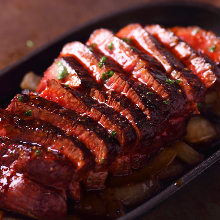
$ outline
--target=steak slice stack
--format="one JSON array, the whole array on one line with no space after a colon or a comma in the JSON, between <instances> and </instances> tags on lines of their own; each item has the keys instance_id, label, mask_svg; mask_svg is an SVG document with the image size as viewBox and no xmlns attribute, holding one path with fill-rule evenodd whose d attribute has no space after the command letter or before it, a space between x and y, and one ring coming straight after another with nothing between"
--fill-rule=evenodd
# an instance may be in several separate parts
<instances>
[{"instance_id":1,"label":"steak slice stack","mask_svg":"<svg viewBox=\"0 0 220 220\"><path fill-rule=\"evenodd\" d=\"M0 208L39 219L63 219L67 210L67 196L76 201L81 199L81 188L85 190L99 190L104 188L108 174L115 175L127 175L144 166L150 158L162 148L184 136L187 121L194 114L199 114L197 104L203 100L207 92L219 88L219 39L211 32L207 32L197 27L175 27L170 30L158 25L152 25L143 27L139 24L131 24L121 29L116 35L108 29L99 29L93 32L86 44L77 41L66 44L63 48L59 56L50 67L46 70L36 93L26 91L15 96L6 110L0 109Z\"/></svg>"}]
</instances>

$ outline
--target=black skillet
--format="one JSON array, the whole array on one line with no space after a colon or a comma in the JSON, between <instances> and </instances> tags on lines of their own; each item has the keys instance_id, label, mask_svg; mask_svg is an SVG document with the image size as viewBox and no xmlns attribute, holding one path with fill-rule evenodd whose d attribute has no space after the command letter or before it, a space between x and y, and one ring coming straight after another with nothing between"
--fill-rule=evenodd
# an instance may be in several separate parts
<instances>
[{"instance_id":1,"label":"black skillet","mask_svg":"<svg viewBox=\"0 0 220 220\"><path fill-rule=\"evenodd\" d=\"M220 36L220 27L219 23L220 19L220 9L210 5L198 3L176 3L160 3L142 5L118 12L109 16L95 20L75 29L56 39L13 64L0 71L0 107L4 107L16 93L20 91L19 85L23 76L29 71L33 71L38 74L42 74L47 67L52 63L53 59L57 57L63 45L68 42L76 40L84 42L87 40L91 32L97 28L102 27L116 31L127 24L137 22L144 24L158 23L169 27L177 25L182 26L197 25L207 30L211 30ZM155 196L138 207L134 209L119 219L122 220L138 219L151 209L169 197L195 178L220 159L220 150L216 151L199 165L180 178L179 183L181 182L181 184L174 183Z\"/></svg>"}]
</instances>

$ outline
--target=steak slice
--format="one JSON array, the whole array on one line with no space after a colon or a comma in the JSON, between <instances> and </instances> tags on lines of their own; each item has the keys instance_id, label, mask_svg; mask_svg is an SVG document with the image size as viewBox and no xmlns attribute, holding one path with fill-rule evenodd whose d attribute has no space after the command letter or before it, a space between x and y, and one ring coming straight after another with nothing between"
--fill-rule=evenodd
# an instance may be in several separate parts
<instances>
[{"instance_id":1,"label":"steak slice","mask_svg":"<svg viewBox=\"0 0 220 220\"><path fill-rule=\"evenodd\" d=\"M48 79L49 80L54 79L61 83L65 84L71 87L77 87L82 88L86 91L90 90L92 88L100 89L101 87L100 85L96 83L87 71L83 69L81 65L73 59L57 58L54 62L46 71L38 87L38 92L41 92L46 88Z\"/></svg>"},{"instance_id":2,"label":"steak slice","mask_svg":"<svg viewBox=\"0 0 220 220\"><path fill-rule=\"evenodd\" d=\"M175 27L171 28L175 35L179 37L180 39L184 41L194 49L200 52L204 55L208 55L218 66L220 63L220 39L211 31L207 31L199 27L195 26L191 26L189 27Z\"/></svg>"},{"instance_id":3,"label":"steak slice","mask_svg":"<svg viewBox=\"0 0 220 220\"><path fill-rule=\"evenodd\" d=\"M143 83L149 86L152 90L165 99L169 97L169 93L164 85L161 84L155 76L152 69L152 63L148 62L145 60L140 58L136 52L130 48L130 46L120 39L114 36L112 32L108 30L104 29L101 29L94 31L87 43L89 45L96 44L95 48L99 50L99 51L113 60L121 66L123 70L132 74L132 76L136 78ZM108 47L111 43L114 45L112 50L109 50Z\"/></svg>"},{"instance_id":4,"label":"steak slice","mask_svg":"<svg viewBox=\"0 0 220 220\"><path fill-rule=\"evenodd\" d=\"M202 81L206 88L208 88L214 85L216 81L218 81L220 75L220 71L218 67L207 57L201 56L197 51L190 47L187 43L183 41L179 38L170 30L168 30L164 28L159 25L153 25L145 27L147 28L145 29L150 32L157 40L167 48L186 65L188 69L189 69Z\"/></svg>"},{"instance_id":5,"label":"steak slice","mask_svg":"<svg viewBox=\"0 0 220 220\"><path fill-rule=\"evenodd\" d=\"M146 61L138 50L130 46L122 40L114 36L112 32L108 30L104 29L99 29L94 32L87 43L90 45L93 43L98 50L106 56L110 58L120 65L124 70L129 72L142 83L144 84L163 99L163 102L160 103L161 107L161 110L168 108L167 105L169 105L169 109L168 112L175 117L177 116L177 113L182 116L183 114L188 113L185 109L192 108L191 104L188 108L188 101L183 94L181 89L178 85L179 81L175 81L171 79L163 72L157 68L155 68L155 65L151 65L152 62ZM112 43L114 45L113 49L109 51L108 45Z\"/></svg>"},{"instance_id":6,"label":"steak slice","mask_svg":"<svg viewBox=\"0 0 220 220\"><path fill-rule=\"evenodd\" d=\"M117 143L113 138L109 136L106 130L100 125L90 118L86 116L79 116L75 111L67 109L61 106L56 103L43 98L35 94L18 94L12 101L8 109L12 112L16 114L20 114L24 115L28 108L32 113L31 118L39 119L47 122L63 130L68 135L77 137L94 155L97 164L109 164L113 159L115 155L115 147Z\"/></svg>"},{"instance_id":7,"label":"steak slice","mask_svg":"<svg viewBox=\"0 0 220 220\"><path fill-rule=\"evenodd\" d=\"M139 24L130 24L120 30L116 35L117 36L122 39L126 38L130 40L137 48L148 54L152 56L159 62L160 62L167 74L174 80L178 80L180 86L183 90L190 101L196 101L201 100L201 97L203 97L205 90L202 84L198 78L185 68L185 66L168 50L164 47L148 32Z\"/></svg>"},{"instance_id":8,"label":"steak slice","mask_svg":"<svg viewBox=\"0 0 220 220\"><path fill-rule=\"evenodd\" d=\"M21 141L29 143L36 143L44 147L48 150L58 152L68 158L73 164L76 169L76 172L85 170L89 166L91 165L91 156L87 149L78 141L73 137L69 137L64 134L62 130L48 123L38 120L32 120L28 119L28 115L32 114L31 110L26 112L26 117L18 116L0 108L0 136L8 138L13 141Z\"/></svg>"},{"instance_id":9,"label":"steak slice","mask_svg":"<svg viewBox=\"0 0 220 220\"><path fill-rule=\"evenodd\" d=\"M7 139L0 137L0 152L4 152L0 154L0 165L8 166L13 163L13 166L16 172L23 173L31 179L47 186L50 186L57 189L64 190L64 191L68 188L72 178L74 170L71 163L60 155L56 155L52 153L47 151L38 145L25 144L20 142L14 143Z\"/></svg>"},{"instance_id":10,"label":"steak slice","mask_svg":"<svg viewBox=\"0 0 220 220\"><path fill-rule=\"evenodd\" d=\"M102 91L98 89L91 87L90 96L96 99L100 102L105 103L110 106L118 112L120 112L123 116L127 118L134 128L137 134L137 146L141 139L149 134L146 133L146 129L143 128L143 124L147 125L149 123L146 117L132 102L127 99L125 95L118 93L114 95L110 92ZM72 42L71 45L71 50L68 50L68 54L61 53L61 55L66 62L70 63L70 67L73 57L78 60L90 73L93 77L94 81L98 84L102 84L106 81L102 77L105 72L110 72L110 68L99 68L99 60L95 54L90 51L88 47L79 42ZM122 103L118 101L117 96L124 100L127 101ZM71 55L72 57L65 57ZM83 66L81 69L83 70ZM65 46L64 49L65 51Z\"/></svg>"},{"instance_id":11,"label":"steak slice","mask_svg":"<svg viewBox=\"0 0 220 220\"><path fill-rule=\"evenodd\" d=\"M23 174L15 173L12 167L1 166L0 175L0 208L22 214L31 217L38 219L64 219L66 215L67 207L66 202L64 197L56 192L42 186L26 178Z\"/></svg>"},{"instance_id":12,"label":"steak slice","mask_svg":"<svg viewBox=\"0 0 220 220\"><path fill-rule=\"evenodd\" d=\"M41 96L47 99L52 100L63 106L67 108L75 111L79 114L86 115L90 117L94 120L100 123L105 129L109 131L110 135L116 138L119 142L121 146L124 150L128 150L129 148L133 146L136 141L136 134L132 126L129 124L127 119L106 105L98 102L80 91L75 89L72 89L64 85L61 85L54 80L50 80L52 81L48 81L48 85L46 89L41 93ZM116 148L119 146L115 146L115 151L118 152L121 150Z\"/></svg>"}]
</instances>

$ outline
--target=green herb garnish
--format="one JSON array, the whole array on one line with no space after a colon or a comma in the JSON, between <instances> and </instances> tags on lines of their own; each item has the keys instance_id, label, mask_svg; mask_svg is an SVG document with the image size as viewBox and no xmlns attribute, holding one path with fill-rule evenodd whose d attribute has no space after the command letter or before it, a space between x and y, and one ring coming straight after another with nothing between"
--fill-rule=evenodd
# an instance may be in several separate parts
<instances>
[{"instance_id":1,"label":"green herb garnish","mask_svg":"<svg viewBox=\"0 0 220 220\"><path fill-rule=\"evenodd\" d=\"M181 80L175 80L175 82L176 84L180 84L181 82Z\"/></svg>"},{"instance_id":2,"label":"green herb garnish","mask_svg":"<svg viewBox=\"0 0 220 220\"><path fill-rule=\"evenodd\" d=\"M204 105L200 102L198 104L197 102L197 107L200 108Z\"/></svg>"},{"instance_id":3,"label":"green herb garnish","mask_svg":"<svg viewBox=\"0 0 220 220\"><path fill-rule=\"evenodd\" d=\"M92 53L96 45L94 42L92 45L91 43L91 47L90 45L89 49Z\"/></svg>"},{"instance_id":4,"label":"green herb garnish","mask_svg":"<svg viewBox=\"0 0 220 220\"><path fill-rule=\"evenodd\" d=\"M41 156L41 150L37 149L35 152L36 156Z\"/></svg>"},{"instance_id":5,"label":"green herb garnish","mask_svg":"<svg viewBox=\"0 0 220 220\"><path fill-rule=\"evenodd\" d=\"M111 137L115 137L117 133L116 131L112 131L111 133Z\"/></svg>"},{"instance_id":6,"label":"green herb garnish","mask_svg":"<svg viewBox=\"0 0 220 220\"><path fill-rule=\"evenodd\" d=\"M62 80L63 79L68 75L69 75L69 74L66 67L63 65L61 61L58 61L57 64L58 68L57 69L57 73L56 77L58 80Z\"/></svg>"},{"instance_id":7,"label":"green herb garnish","mask_svg":"<svg viewBox=\"0 0 220 220\"><path fill-rule=\"evenodd\" d=\"M101 79L104 81L105 81L114 75L114 72L112 71L108 71L106 72L101 75Z\"/></svg>"},{"instance_id":8,"label":"green herb garnish","mask_svg":"<svg viewBox=\"0 0 220 220\"><path fill-rule=\"evenodd\" d=\"M163 103L167 105L169 102L168 100L164 100Z\"/></svg>"},{"instance_id":9,"label":"green herb garnish","mask_svg":"<svg viewBox=\"0 0 220 220\"><path fill-rule=\"evenodd\" d=\"M147 95L152 95L154 93L151 92L147 92Z\"/></svg>"},{"instance_id":10,"label":"green herb garnish","mask_svg":"<svg viewBox=\"0 0 220 220\"><path fill-rule=\"evenodd\" d=\"M23 100L23 96L20 96L20 94L17 98L19 102L22 102Z\"/></svg>"},{"instance_id":11,"label":"green herb garnish","mask_svg":"<svg viewBox=\"0 0 220 220\"><path fill-rule=\"evenodd\" d=\"M104 164L105 160L103 157L100 161L101 164Z\"/></svg>"},{"instance_id":12,"label":"green herb garnish","mask_svg":"<svg viewBox=\"0 0 220 220\"><path fill-rule=\"evenodd\" d=\"M167 79L166 78L166 83L170 85L175 83L175 80Z\"/></svg>"},{"instance_id":13,"label":"green herb garnish","mask_svg":"<svg viewBox=\"0 0 220 220\"><path fill-rule=\"evenodd\" d=\"M123 42L124 41L127 43L131 43L131 39L127 38L123 38Z\"/></svg>"},{"instance_id":14,"label":"green herb garnish","mask_svg":"<svg viewBox=\"0 0 220 220\"><path fill-rule=\"evenodd\" d=\"M213 45L209 48L209 52L213 53L216 49L216 47L217 46Z\"/></svg>"},{"instance_id":15,"label":"green herb garnish","mask_svg":"<svg viewBox=\"0 0 220 220\"><path fill-rule=\"evenodd\" d=\"M114 46L112 42L108 45L108 49L110 50L114 50L113 49Z\"/></svg>"},{"instance_id":16,"label":"green herb garnish","mask_svg":"<svg viewBox=\"0 0 220 220\"><path fill-rule=\"evenodd\" d=\"M100 69L106 61L108 59L106 58L108 57L104 56L100 59L99 66Z\"/></svg>"},{"instance_id":17,"label":"green herb garnish","mask_svg":"<svg viewBox=\"0 0 220 220\"><path fill-rule=\"evenodd\" d=\"M29 110L25 112L26 117L27 116L31 116L32 114L32 110Z\"/></svg>"},{"instance_id":18,"label":"green herb garnish","mask_svg":"<svg viewBox=\"0 0 220 220\"><path fill-rule=\"evenodd\" d=\"M32 40L27 40L26 42L26 46L29 48L33 48L34 46L34 44Z\"/></svg>"}]
</instances>

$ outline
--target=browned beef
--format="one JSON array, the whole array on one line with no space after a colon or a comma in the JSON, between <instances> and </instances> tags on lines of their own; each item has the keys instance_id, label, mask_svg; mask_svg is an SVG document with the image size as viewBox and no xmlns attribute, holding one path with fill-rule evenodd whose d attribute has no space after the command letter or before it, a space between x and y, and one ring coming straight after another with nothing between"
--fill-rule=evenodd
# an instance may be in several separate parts
<instances>
[{"instance_id":1,"label":"browned beef","mask_svg":"<svg viewBox=\"0 0 220 220\"><path fill-rule=\"evenodd\" d=\"M26 117L18 116L0 108L0 136L8 138L13 141L21 141L29 143L36 143L41 145L49 150L53 151L58 152L62 154L72 161L73 164L76 169L76 172L83 170L90 165L91 161L91 156L90 154L83 144L78 141L73 137L69 137L64 134L62 130L47 123L39 120L30 120L27 116L33 113L27 110Z\"/></svg>"},{"instance_id":2,"label":"browned beef","mask_svg":"<svg viewBox=\"0 0 220 220\"><path fill-rule=\"evenodd\" d=\"M54 154L45 150L45 149L38 145L30 144L25 144L20 142L14 143L9 140L4 138L0 138L0 164L6 166L9 164L13 163L14 168L18 173L23 173L31 179L43 184L49 186L59 189L65 190L68 188L74 172L74 169L71 163L67 159L62 157L58 154Z\"/></svg>"},{"instance_id":3,"label":"browned beef","mask_svg":"<svg viewBox=\"0 0 220 220\"><path fill-rule=\"evenodd\" d=\"M162 71L155 65L147 59L142 56L140 51L135 48L131 47L126 43L122 40L113 35L111 31L104 29L94 31L87 43L89 45L95 44L97 46L95 48L121 66L121 68L131 74L135 78L137 78L140 82L148 87L155 93L163 99L163 102L160 103L161 109L167 109L166 105L169 105L169 112L172 117L182 116L189 111L194 111L195 108L190 104L188 104L188 101L184 95L178 83L171 78ZM112 43L114 45L112 50L108 50L108 45ZM156 101L153 102L156 103Z\"/></svg>"},{"instance_id":4,"label":"browned beef","mask_svg":"<svg viewBox=\"0 0 220 220\"><path fill-rule=\"evenodd\" d=\"M31 217L38 219L64 219L66 215L67 209L66 200L63 196L56 192L42 186L30 180L23 175L18 173L14 173L13 168L11 167L3 167L2 165L0 172L0 208L22 214Z\"/></svg>"},{"instance_id":5,"label":"browned beef","mask_svg":"<svg viewBox=\"0 0 220 220\"><path fill-rule=\"evenodd\" d=\"M216 81L219 81L220 77L220 69L207 57L201 56L197 51L190 47L187 43L183 41L179 38L170 30L166 29L159 25L153 25L145 27L147 28L145 29L150 32L156 39L167 48L186 65L188 69L189 69L199 78L206 88L208 88L215 84Z\"/></svg>"},{"instance_id":6,"label":"browned beef","mask_svg":"<svg viewBox=\"0 0 220 220\"><path fill-rule=\"evenodd\" d=\"M47 99L52 100L67 108L75 111L80 114L87 115L94 120L99 122L106 130L110 131L110 135L114 136L117 139L124 150L128 150L134 144L136 140L136 134L132 126L129 124L127 119L106 105L100 103L88 96L84 94L80 91L75 89L72 89L63 85L58 84L55 80L50 80L52 81L48 81L48 85L46 89L41 95L43 97ZM120 149L116 149L116 153L117 151Z\"/></svg>"},{"instance_id":7,"label":"browned beef","mask_svg":"<svg viewBox=\"0 0 220 220\"><path fill-rule=\"evenodd\" d=\"M86 116L79 116L75 111L67 109L61 106L56 103L43 98L37 95L33 94L27 95L26 93L21 95L17 95L12 101L8 109L12 112L17 114L21 114L25 115L26 110L28 109L32 111L31 117L37 119L43 120L48 122L52 124L65 131L68 135L72 135L78 138L95 156L97 163L102 165L107 164L112 161L115 155L115 151L117 143L113 138L109 136L106 130L100 125L90 118Z\"/></svg>"},{"instance_id":8,"label":"browned beef","mask_svg":"<svg viewBox=\"0 0 220 220\"><path fill-rule=\"evenodd\" d=\"M131 43L144 52L152 56L160 62L167 74L174 80L178 80L181 87L187 96L190 101L196 101L200 100L203 95L205 91L204 87L198 78L194 75L190 71L186 69L185 65L183 64L168 50L148 32L138 24L130 24L119 31L116 35L117 36L122 39L126 38L130 39Z\"/></svg>"}]
</instances>

